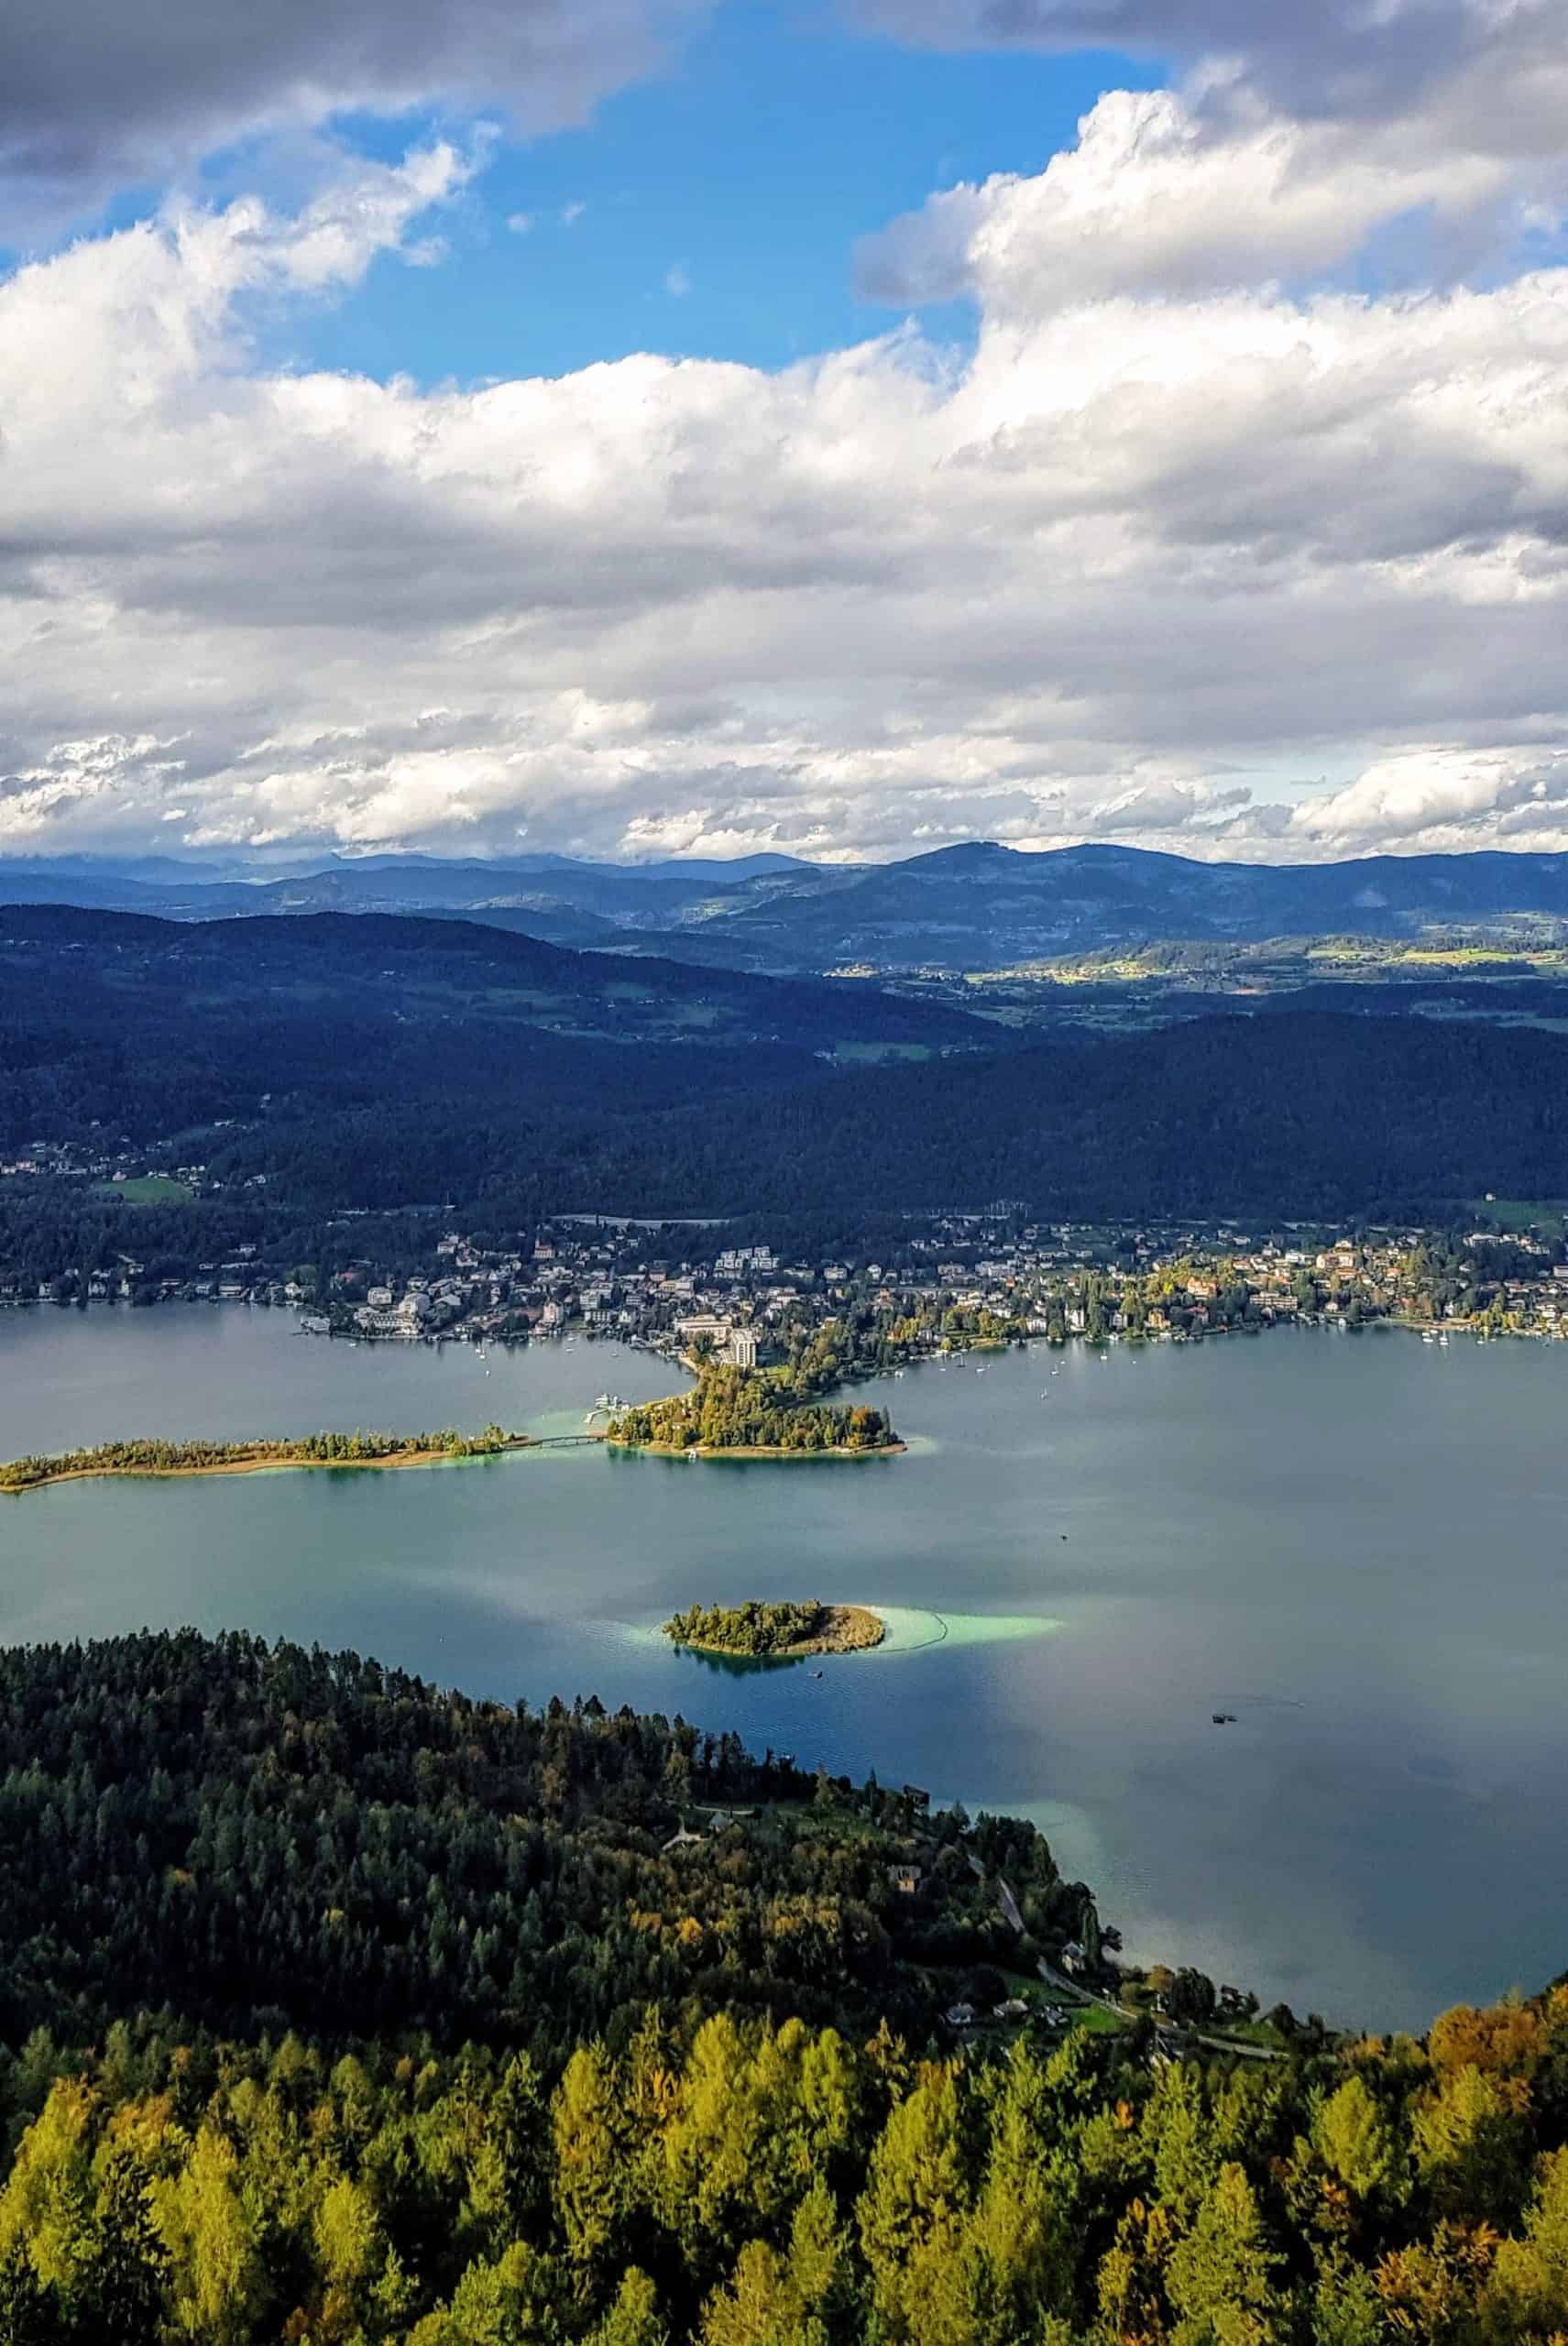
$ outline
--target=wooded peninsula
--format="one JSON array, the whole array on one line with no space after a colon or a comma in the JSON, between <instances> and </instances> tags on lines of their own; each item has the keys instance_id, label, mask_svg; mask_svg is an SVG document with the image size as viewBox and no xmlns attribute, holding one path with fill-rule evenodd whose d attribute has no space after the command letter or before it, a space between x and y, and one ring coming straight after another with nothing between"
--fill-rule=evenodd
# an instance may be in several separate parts
<instances>
[{"instance_id":1,"label":"wooded peninsula","mask_svg":"<svg viewBox=\"0 0 1568 2346\"><path fill-rule=\"evenodd\" d=\"M693 1390L624 1409L610 1420L606 1438L611 1445L677 1453L796 1456L862 1455L896 1451L903 1447L883 1410L862 1405L837 1406L804 1399L785 1370L744 1370L725 1366L704 1366Z\"/></svg>"},{"instance_id":2,"label":"wooded peninsula","mask_svg":"<svg viewBox=\"0 0 1568 2346\"><path fill-rule=\"evenodd\" d=\"M529 1437L491 1423L475 1434L450 1429L405 1434L377 1432L328 1432L277 1440L173 1442L153 1438L112 1442L51 1455L34 1454L0 1464L0 1492L18 1493L75 1479L114 1476L186 1476L245 1473L298 1467L393 1468L495 1455L529 1445Z\"/></svg>"},{"instance_id":3,"label":"wooded peninsula","mask_svg":"<svg viewBox=\"0 0 1568 2346\"><path fill-rule=\"evenodd\" d=\"M674 1642L688 1649L748 1658L790 1660L812 1655L868 1650L883 1642L886 1625L879 1615L862 1606L826 1605L817 1600L768 1603L752 1600L734 1607L693 1606L663 1624L663 1633Z\"/></svg>"}]
</instances>

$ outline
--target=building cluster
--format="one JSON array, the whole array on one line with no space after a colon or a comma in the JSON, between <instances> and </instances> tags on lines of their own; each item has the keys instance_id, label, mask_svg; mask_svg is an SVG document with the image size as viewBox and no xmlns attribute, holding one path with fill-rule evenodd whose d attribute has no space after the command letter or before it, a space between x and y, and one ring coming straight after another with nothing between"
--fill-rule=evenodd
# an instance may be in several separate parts
<instances>
[{"instance_id":1,"label":"building cluster","mask_svg":"<svg viewBox=\"0 0 1568 2346\"><path fill-rule=\"evenodd\" d=\"M435 1273L409 1275L396 1288L360 1267L339 1273L329 1296L315 1299L314 1325L376 1338L611 1335L686 1359L749 1369L809 1343L817 1331L853 1325L900 1358L981 1342L1026 1337L1193 1341L1229 1330L1297 1321L1353 1326L1384 1319L1426 1327L1568 1337L1568 1266L1543 1242L1478 1232L1440 1252L1418 1230L1288 1243L1195 1232L1116 1232L1112 1253L1104 1233L1067 1225L1026 1227L1002 1246L993 1237L959 1251L951 1228L912 1239L897 1266L840 1259L785 1262L767 1247L725 1250L710 1260L652 1257L614 1229L557 1225L542 1233L530 1254L488 1252L455 1232L439 1241Z\"/></svg>"},{"instance_id":2,"label":"building cluster","mask_svg":"<svg viewBox=\"0 0 1568 2346\"><path fill-rule=\"evenodd\" d=\"M950 1347L1024 1337L1193 1341L1226 1331L1296 1321L1354 1327L1381 1319L1445 1332L1568 1338L1568 1263L1563 1240L1482 1228L1440 1235L1409 1227L1343 1234L1293 1228L1264 1233L1234 1228L1001 1222L989 1217L951 1215L912 1223L892 1263L838 1251L791 1258L770 1244L716 1245L717 1232L561 1219L504 1247L453 1228L417 1242L411 1265L351 1257L334 1270L281 1273L249 1243L181 1277L153 1277L134 1255L45 1282L0 1266L0 1301L213 1299L298 1308L311 1331L378 1340L610 1336L677 1356L748 1369L810 1344L824 1330L851 1331L856 1360L870 1368ZM356 1217L338 1222L352 1243Z\"/></svg>"}]
</instances>

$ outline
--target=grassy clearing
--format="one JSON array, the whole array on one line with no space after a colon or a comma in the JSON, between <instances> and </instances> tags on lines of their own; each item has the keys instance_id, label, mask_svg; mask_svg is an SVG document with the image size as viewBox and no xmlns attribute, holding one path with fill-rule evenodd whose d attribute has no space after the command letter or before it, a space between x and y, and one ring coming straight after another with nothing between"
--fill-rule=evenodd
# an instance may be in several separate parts
<instances>
[{"instance_id":1,"label":"grassy clearing","mask_svg":"<svg viewBox=\"0 0 1568 2346\"><path fill-rule=\"evenodd\" d=\"M1096 2003L1088 2003L1072 2011L1069 2026L1081 2029L1094 2035L1107 2035L1118 2034L1128 2024L1126 2021L1103 2006Z\"/></svg>"},{"instance_id":2,"label":"grassy clearing","mask_svg":"<svg viewBox=\"0 0 1568 2346\"><path fill-rule=\"evenodd\" d=\"M1471 1200L1470 1203L1477 1215L1494 1222L1504 1232L1523 1233L1534 1229L1545 1239L1561 1239L1568 1223L1568 1200L1526 1200L1490 1198Z\"/></svg>"},{"instance_id":3,"label":"grassy clearing","mask_svg":"<svg viewBox=\"0 0 1568 2346\"><path fill-rule=\"evenodd\" d=\"M94 1185L94 1194L116 1199L132 1205L146 1206L185 1203L194 1193L190 1184L168 1176L154 1174L115 1181L105 1181Z\"/></svg>"}]
</instances>

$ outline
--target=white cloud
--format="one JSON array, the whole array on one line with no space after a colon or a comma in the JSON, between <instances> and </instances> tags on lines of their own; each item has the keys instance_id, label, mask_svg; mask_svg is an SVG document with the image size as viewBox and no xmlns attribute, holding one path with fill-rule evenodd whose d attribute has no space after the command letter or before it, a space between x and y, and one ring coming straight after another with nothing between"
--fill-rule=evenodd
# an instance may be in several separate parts
<instances>
[{"instance_id":1,"label":"white cloud","mask_svg":"<svg viewBox=\"0 0 1568 2346\"><path fill-rule=\"evenodd\" d=\"M859 262L863 290L899 305L972 292L991 305L1019 300L1033 307L1123 291L1183 292L1232 284L1309 280L1368 253L1372 281L1456 282L1483 266L1542 257L1562 231L1568 202L1568 40L1558 0L852 0L861 19L907 39L948 48L995 45L1053 50L1091 44L1148 54L1188 69L1180 89L1105 94L1080 126L1080 141L1036 177L1004 176L948 190L863 245Z\"/></svg>"},{"instance_id":2,"label":"white cloud","mask_svg":"<svg viewBox=\"0 0 1568 2346\"><path fill-rule=\"evenodd\" d=\"M521 236L526 236L531 233L534 225L533 216L526 212L518 211L508 215L505 225L510 234Z\"/></svg>"},{"instance_id":3,"label":"white cloud","mask_svg":"<svg viewBox=\"0 0 1568 2346\"><path fill-rule=\"evenodd\" d=\"M1267 117L1218 136L1178 93L1110 92L1080 123L1079 141L1036 176L1004 175L945 192L862 244L857 260L863 291L898 305L971 294L997 311L1033 312L1120 292L1187 293L1228 285L1317 276L1355 253L1376 229L1423 210L1459 258L1521 219L1514 166L1499 158L1407 152L1403 139Z\"/></svg>"},{"instance_id":4,"label":"white cloud","mask_svg":"<svg viewBox=\"0 0 1568 2346\"><path fill-rule=\"evenodd\" d=\"M24 269L0 290L0 848L320 843L564 848L881 853L979 833L1038 845L1102 835L1209 853L1311 856L1458 841L1567 846L1568 269L1422 294L1282 291L1409 198L1485 207L1482 165L1444 191L1381 150L1348 159L1299 125L1196 134L1190 105L1123 98L1097 108L1075 153L1043 175L972 191L953 251L981 307L976 347L961 357L906 329L783 371L640 356L565 377L465 389L255 369L244 329L256 302L330 296L386 251L414 258L472 166L449 146L347 174L291 217L248 200L214 213L189 207ZM906 231L902 267L932 266Z\"/></svg>"},{"instance_id":5,"label":"white cloud","mask_svg":"<svg viewBox=\"0 0 1568 2346\"><path fill-rule=\"evenodd\" d=\"M1294 810L1290 828L1292 842L1329 842L1337 853L1372 852L1417 836L1431 851L1459 851L1480 845L1553 851L1568 842L1568 747L1480 751L1437 744L1398 751L1375 762L1348 785Z\"/></svg>"},{"instance_id":6,"label":"white cloud","mask_svg":"<svg viewBox=\"0 0 1568 2346\"><path fill-rule=\"evenodd\" d=\"M574 200L565 203L562 208L559 215L562 225L568 227L575 225L587 211L587 206L585 201Z\"/></svg>"},{"instance_id":7,"label":"white cloud","mask_svg":"<svg viewBox=\"0 0 1568 2346\"><path fill-rule=\"evenodd\" d=\"M682 263L674 263L667 270L663 280L665 291L674 298L684 298L689 295L692 290L692 283L688 269Z\"/></svg>"}]
</instances>

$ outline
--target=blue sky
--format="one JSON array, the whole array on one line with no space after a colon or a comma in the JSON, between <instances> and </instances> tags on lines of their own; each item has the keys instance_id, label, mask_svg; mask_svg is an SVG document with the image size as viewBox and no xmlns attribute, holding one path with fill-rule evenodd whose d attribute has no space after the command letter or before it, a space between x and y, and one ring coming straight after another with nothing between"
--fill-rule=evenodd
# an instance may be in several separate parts
<instances>
[{"instance_id":1,"label":"blue sky","mask_svg":"<svg viewBox=\"0 0 1568 2346\"><path fill-rule=\"evenodd\" d=\"M566 372L637 350L723 358L768 368L887 330L897 314L856 296L851 268L855 241L954 181L1041 170L1105 88L1157 86L1149 64L1096 49L1058 57L983 50L941 55L851 31L828 12L752 0L724 8L673 56L664 73L604 100L589 125L522 140L500 137L466 197L439 225L451 255L444 267L413 271L388 256L345 301L277 323L261 342L270 360L435 380ZM348 144L392 162L418 137L470 126L426 115L338 126ZM968 305L933 306L922 322L936 339L963 338L971 329ZM223 188L246 173L229 156L209 168L209 184Z\"/></svg>"}]
</instances>

